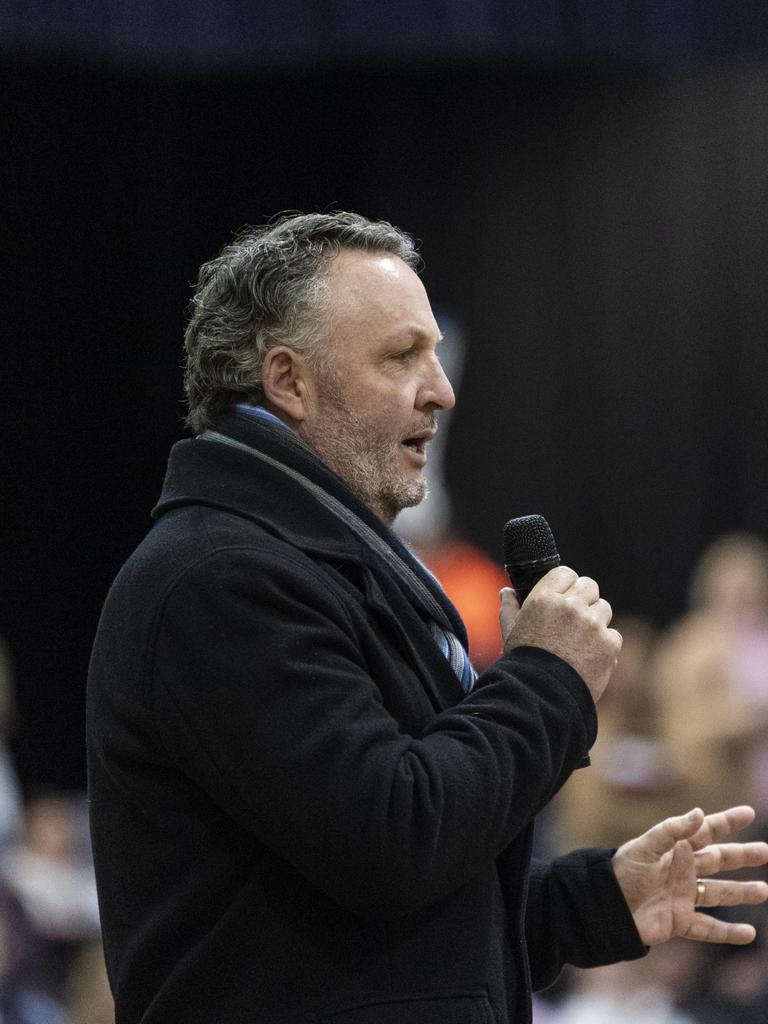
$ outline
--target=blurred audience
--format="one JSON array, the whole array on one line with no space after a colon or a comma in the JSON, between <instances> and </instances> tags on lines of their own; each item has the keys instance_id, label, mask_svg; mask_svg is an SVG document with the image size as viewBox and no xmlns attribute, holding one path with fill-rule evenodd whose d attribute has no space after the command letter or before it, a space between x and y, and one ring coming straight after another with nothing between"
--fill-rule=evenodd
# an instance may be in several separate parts
<instances>
[{"instance_id":1,"label":"blurred audience","mask_svg":"<svg viewBox=\"0 0 768 1024\"><path fill-rule=\"evenodd\" d=\"M14 690L13 668L10 650L4 639L0 636L0 851L17 837L21 828L21 802L20 789L13 760L8 746L16 721Z\"/></svg>"},{"instance_id":2,"label":"blurred audience","mask_svg":"<svg viewBox=\"0 0 768 1024\"><path fill-rule=\"evenodd\" d=\"M92 865L83 857L82 839L73 798L58 793L31 797L26 804L23 830L19 839L5 849L0 857L0 877L19 902L35 933L39 950L37 982L56 998L62 998L71 965L83 943L98 941L100 934L98 909Z\"/></svg>"},{"instance_id":3,"label":"blurred audience","mask_svg":"<svg viewBox=\"0 0 768 1024\"><path fill-rule=\"evenodd\" d=\"M669 815L680 813L681 781L673 769L673 757L663 737L651 677L651 666L657 630L647 619L637 616L617 615L613 623L623 636L623 646L612 680L600 701L598 738L591 752L591 767L576 771L563 788L554 805L554 820L550 828L554 852L562 853L575 848L596 845L614 847L643 832Z\"/></svg>"},{"instance_id":4,"label":"blurred audience","mask_svg":"<svg viewBox=\"0 0 768 1024\"><path fill-rule=\"evenodd\" d=\"M103 951L100 943L92 943L83 947L73 962L67 982L66 992L67 1024L114 1024L114 1003L108 981Z\"/></svg>"},{"instance_id":5,"label":"blurred audience","mask_svg":"<svg viewBox=\"0 0 768 1024\"><path fill-rule=\"evenodd\" d=\"M690 610L658 637L649 621L619 615L614 622L625 638L616 673L599 706L600 725L591 768L574 773L555 804L554 851L595 843L614 847L669 814L698 805L705 809L745 802L754 804L758 813L756 832L768 829L768 544L748 532L720 536L703 552L690 581ZM757 942L750 946L716 949L681 943L673 955L653 950L646 959L586 972L571 970L558 984L559 999L544 996L537 1007L536 1024L602 1024L620 1019L626 1024L764 1024L768 1019L768 920L764 912L756 911Z\"/></svg>"},{"instance_id":6,"label":"blurred audience","mask_svg":"<svg viewBox=\"0 0 768 1024\"><path fill-rule=\"evenodd\" d=\"M0 1021L4 1024L67 1024L62 1007L52 996L36 986L33 980L39 968L40 955L33 929L18 901L6 887L0 885Z\"/></svg>"},{"instance_id":7,"label":"blurred audience","mask_svg":"<svg viewBox=\"0 0 768 1024\"><path fill-rule=\"evenodd\" d=\"M691 610L669 629L659 645L655 671L656 695L665 739L674 758L675 770L682 780L684 805L708 809L752 802L764 822L768 808L768 547L758 536L736 532L717 539L703 554L692 577L690 592Z\"/></svg>"},{"instance_id":8,"label":"blurred audience","mask_svg":"<svg viewBox=\"0 0 768 1024\"><path fill-rule=\"evenodd\" d=\"M688 1006L699 1024L764 1024L768 1019L768 958L766 951L764 932L767 922L763 914L763 921L754 923L760 930L756 942L746 947L727 947L711 951L697 988L689 994Z\"/></svg>"},{"instance_id":9,"label":"blurred audience","mask_svg":"<svg viewBox=\"0 0 768 1024\"><path fill-rule=\"evenodd\" d=\"M682 941L676 941L661 947L654 947L644 959L584 971L573 969L568 972L569 992L562 1001L534 1019L535 1024L614 1024L619 1020L624 1024L704 1024L701 1020L680 1008L696 977L699 960L703 955L703 947Z\"/></svg>"}]
</instances>

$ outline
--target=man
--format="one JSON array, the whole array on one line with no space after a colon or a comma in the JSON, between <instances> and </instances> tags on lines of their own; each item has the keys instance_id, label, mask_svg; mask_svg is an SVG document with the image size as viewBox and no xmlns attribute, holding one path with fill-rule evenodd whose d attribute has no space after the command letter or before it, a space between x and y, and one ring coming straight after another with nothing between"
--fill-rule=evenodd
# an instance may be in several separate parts
<instances>
[{"instance_id":1,"label":"man","mask_svg":"<svg viewBox=\"0 0 768 1024\"><path fill-rule=\"evenodd\" d=\"M88 700L89 769L93 836L108 965L120 1024L280 1024L329 1021L335 1024L461 1024L530 1021L530 989L551 983L565 961L587 966L636 956L672 935L726 942L751 941L751 925L722 923L694 906L763 901L768 885L710 879L717 870L766 863L766 844L721 844L752 819L747 807L707 817L699 810L667 822L617 851L583 851L552 865L530 864L532 821L579 763L596 736L595 702L608 681L621 643L595 583L562 566L543 578L520 610L507 588L500 613L506 653L477 680L466 655L464 626L438 586L388 528L400 510L423 499L427 447L454 395L437 358L440 334L418 275L413 242L391 226L340 213L289 217L243 235L201 270L186 338L189 423L199 436L174 446L151 532L120 573L107 599L93 653Z\"/></svg>"}]
</instances>

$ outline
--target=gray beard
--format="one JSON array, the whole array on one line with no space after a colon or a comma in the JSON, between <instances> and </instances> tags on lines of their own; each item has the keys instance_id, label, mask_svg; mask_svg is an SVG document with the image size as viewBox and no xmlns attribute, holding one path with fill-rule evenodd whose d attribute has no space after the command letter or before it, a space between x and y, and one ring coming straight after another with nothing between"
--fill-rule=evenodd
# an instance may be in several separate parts
<instances>
[{"instance_id":1,"label":"gray beard","mask_svg":"<svg viewBox=\"0 0 768 1024\"><path fill-rule=\"evenodd\" d=\"M380 437L348 404L339 383L332 372L325 371L318 394L323 405L322 425L309 430L300 426L299 433L317 456L343 480L354 494L367 505L386 523L391 525L401 510L419 504L427 494L427 483L423 476L415 479L409 478L398 464L397 441Z\"/></svg>"}]
</instances>

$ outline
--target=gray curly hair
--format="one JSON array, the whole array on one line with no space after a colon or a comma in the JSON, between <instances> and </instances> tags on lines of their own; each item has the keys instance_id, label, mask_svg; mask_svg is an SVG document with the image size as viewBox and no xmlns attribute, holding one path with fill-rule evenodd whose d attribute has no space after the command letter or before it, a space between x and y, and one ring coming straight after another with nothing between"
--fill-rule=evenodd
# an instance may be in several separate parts
<instances>
[{"instance_id":1,"label":"gray curly hair","mask_svg":"<svg viewBox=\"0 0 768 1024\"><path fill-rule=\"evenodd\" d=\"M328 309L327 269L343 248L394 254L415 270L421 263L414 238L385 221L372 221L351 212L338 211L324 214L286 214L265 226L243 228L218 256L200 268L185 335L184 385L189 409L186 422L196 433L210 427L221 412L238 401L262 401L261 372L266 353L274 346L286 344L320 366L327 337Z\"/></svg>"}]
</instances>

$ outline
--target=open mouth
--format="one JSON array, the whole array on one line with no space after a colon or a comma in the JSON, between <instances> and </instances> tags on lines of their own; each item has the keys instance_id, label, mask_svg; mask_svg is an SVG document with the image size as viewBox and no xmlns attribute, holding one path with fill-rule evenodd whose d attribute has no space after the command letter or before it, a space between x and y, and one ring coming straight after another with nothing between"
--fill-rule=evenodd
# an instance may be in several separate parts
<instances>
[{"instance_id":1,"label":"open mouth","mask_svg":"<svg viewBox=\"0 0 768 1024\"><path fill-rule=\"evenodd\" d=\"M427 445L434 437L437 429L433 428L423 429L417 433L404 439L401 443L413 451L423 455L425 454Z\"/></svg>"},{"instance_id":2,"label":"open mouth","mask_svg":"<svg viewBox=\"0 0 768 1024\"><path fill-rule=\"evenodd\" d=\"M427 438L423 437L407 438L401 443L412 450L413 450L422 454L426 451Z\"/></svg>"}]
</instances>

